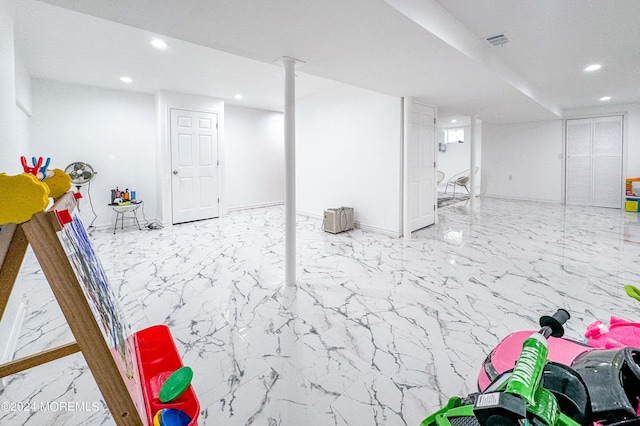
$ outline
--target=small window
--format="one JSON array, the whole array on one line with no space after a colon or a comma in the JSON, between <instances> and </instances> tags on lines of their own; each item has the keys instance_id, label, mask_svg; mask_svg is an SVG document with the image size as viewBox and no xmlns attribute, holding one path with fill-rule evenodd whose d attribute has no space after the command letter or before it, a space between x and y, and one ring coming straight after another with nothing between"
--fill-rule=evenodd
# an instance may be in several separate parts
<instances>
[{"instance_id":1,"label":"small window","mask_svg":"<svg viewBox=\"0 0 640 426\"><path fill-rule=\"evenodd\" d=\"M445 143L456 143L464 141L464 128L444 128L444 139Z\"/></svg>"}]
</instances>

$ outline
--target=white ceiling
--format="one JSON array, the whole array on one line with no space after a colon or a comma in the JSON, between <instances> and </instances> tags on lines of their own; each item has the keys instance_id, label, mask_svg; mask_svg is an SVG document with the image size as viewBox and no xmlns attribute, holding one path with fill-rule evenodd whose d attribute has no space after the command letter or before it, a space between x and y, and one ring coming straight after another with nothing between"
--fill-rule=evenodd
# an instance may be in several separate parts
<instances>
[{"instance_id":1,"label":"white ceiling","mask_svg":"<svg viewBox=\"0 0 640 426\"><path fill-rule=\"evenodd\" d=\"M600 96L609 95L615 104L640 102L640 0L561 0L284 0L95 0L16 0L16 48L33 77L153 94L160 89L223 98L227 103L274 110L283 109L283 70L273 62L286 55L305 62L297 70L296 91L299 98L342 84L350 84L394 96L415 96L439 107L441 116L477 114L483 121L499 123L554 119L567 109L601 105ZM502 47L491 48L480 39L504 31L512 41ZM150 38L161 34L171 45L169 50L159 52L149 46ZM581 70L594 61L603 64L602 70L590 76ZM126 86L119 81L121 75L129 75L135 82ZM243 93L243 101L234 100L233 95Z\"/></svg>"}]
</instances>

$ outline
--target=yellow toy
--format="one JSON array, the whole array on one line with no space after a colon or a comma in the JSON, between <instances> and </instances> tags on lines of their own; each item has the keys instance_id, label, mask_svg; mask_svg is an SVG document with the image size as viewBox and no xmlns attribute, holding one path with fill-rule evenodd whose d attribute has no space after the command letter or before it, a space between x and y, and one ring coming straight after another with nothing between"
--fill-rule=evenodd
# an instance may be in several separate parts
<instances>
[{"instance_id":1,"label":"yellow toy","mask_svg":"<svg viewBox=\"0 0 640 426\"><path fill-rule=\"evenodd\" d=\"M49 204L49 197L56 199L68 192L71 187L71 177L61 169L47 170L50 161L48 157L43 166L43 158L32 157L33 166L28 165L26 157L22 155L21 162L25 173L14 176L8 176L4 173L0 173L0 225L7 223L22 223L28 221L34 214L44 211Z\"/></svg>"},{"instance_id":2,"label":"yellow toy","mask_svg":"<svg viewBox=\"0 0 640 426\"><path fill-rule=\"evenodd\" d=\"M52 175L41 182L49 187L50 191L49 197L56 199L68 192L71 187L71 177L61 169L54 169L53 171L47 169L47 174L52 173Z\"/></svg>"},{"instance_id":3,"label":"yellow toy","mask_svg":"<svg viewBox=\"0 0 640 426\"><path fill-rule=\"evenodd\" d=\"M28 221L35 214L44 211L47 207L49 203L49 198L50 191L49 187L39 180L32 174L26 173L14 176L8 176L2 172L0 175L0 225L8 223L22 223Z\"/></svg>"}]
</instances>

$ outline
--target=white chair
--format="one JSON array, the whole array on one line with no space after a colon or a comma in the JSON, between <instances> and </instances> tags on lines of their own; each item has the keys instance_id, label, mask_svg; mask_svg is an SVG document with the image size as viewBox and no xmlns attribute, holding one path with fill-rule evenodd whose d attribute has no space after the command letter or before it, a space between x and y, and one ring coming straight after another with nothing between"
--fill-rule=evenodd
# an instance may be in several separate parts
<instances>
[{"instance_id":1,"label":"white chair","mask_svg":"<svg viewBox=\"0 0 640 426\"><path fill-rule=\"evenodd\" d=\"M468 187L470 180L470 171L469 169L452 176L447 182L445 190L445 194L447 193L449 186L453 186L453 196L455 199L456 187L464 187L467 192L470 192ZM478 169L476 166L475 171L477 174Z\"/></svg>"}]
</instances>

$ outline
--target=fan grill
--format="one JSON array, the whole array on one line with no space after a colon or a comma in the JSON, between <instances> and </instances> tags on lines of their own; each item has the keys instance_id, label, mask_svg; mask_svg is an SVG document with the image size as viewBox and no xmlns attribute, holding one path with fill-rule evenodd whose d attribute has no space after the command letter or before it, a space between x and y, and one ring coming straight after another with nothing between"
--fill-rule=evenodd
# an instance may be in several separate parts
<instances>
[{"instance_id":1,"label":"fan grill","mask_svg":"<svg viewBox=\"0 0 640 426\"><path fill-rule=\"evenodd\" d=\"M74 162L66 167L65 171L71 178L72 183L77 186L81 186L89 183L94 178L96 173L93 168L89 164L82 162Z\"/></svg>"}]
</instances>

